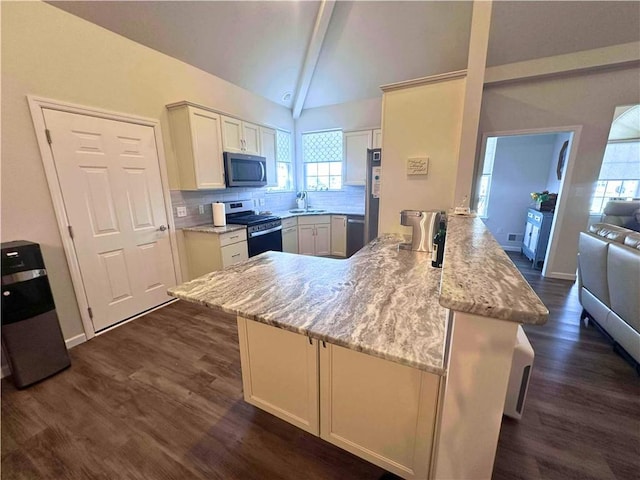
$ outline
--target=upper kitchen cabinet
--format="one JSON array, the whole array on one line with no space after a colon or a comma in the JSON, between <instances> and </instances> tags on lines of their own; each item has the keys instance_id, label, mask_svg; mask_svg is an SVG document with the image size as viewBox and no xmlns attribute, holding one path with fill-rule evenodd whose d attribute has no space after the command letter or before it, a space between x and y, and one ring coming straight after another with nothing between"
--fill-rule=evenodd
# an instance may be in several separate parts
<instances>
[{"instance_id":1,"label":"upper kitchen cabinet","mask_svg":"<svg viewBox=\"0 0 640 480\"><path fill-rule=\"evenodd\" d=\"M367 149L372 148L373 142L373 130L365 130L363 131L357 131L345 132L343 138L344 177L344 185L365 185L366 173L366 169Z\"/></svg>"},{"instance_id":2,"label":"upper kitchen cabinet","mask_svg":"<svg viewBox=\"0 0 640 480\"><path fill-rule=\"evenodd\" d=\"M261 126L259 127L261 151L261 156L266 157L267 177L267 186L271 187L279 185L278 184L276 165L276 158L277 154L276 147L277 142L276 135L276 130Z\"/></svg>"},{"instance_id":3,"label":"upper kitchen cabinet","mask_svg":"<svg viewBox=\"0 0 640 480\"><path fill-rule=\"evenodd\" d=\"M177 160L180 179L180 188L186 190L215 189L225 189L222 142L221 138L221 115L194 106L184 102L167 106L173 145Z\"/></svg>"},{"instance_id":4,"label":"upper kitchen cabinet","mask_svg":"<svg viewBox=\"0 0 640 480\"><path fill-rule=\"evenodd\" d=\"M225 116L221 116L222 128L222 142L224 151L256 155L261 155L260 140L260 126L234 118Z\"/></svg>"},{"instance_id":5,"label":"upper kitchen cabinet","mask_svg":"<svg viewBox=\"0 0 640 480\"><path fill-rule=\"evenodd\" d=\"M371 148L382 148L382 130L380 129L374 129L373 132L373 147Z\"/></svg>"}]
</instances>

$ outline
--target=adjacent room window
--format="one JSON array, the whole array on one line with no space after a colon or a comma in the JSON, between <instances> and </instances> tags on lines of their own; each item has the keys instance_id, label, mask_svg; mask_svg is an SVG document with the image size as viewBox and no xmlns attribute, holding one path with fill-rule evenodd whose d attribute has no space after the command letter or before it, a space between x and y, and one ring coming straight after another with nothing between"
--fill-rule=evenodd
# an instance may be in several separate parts
<instances>
[{"instance_id":1,"label":"adjacent room window","mask_svg":"<svg viewBox=\"0 0 640 480\"><path fill-rule=\"evenodd\" d=\"M324 191L327 190L339 190L342 186L343 137L343 133L339 130L334 131L310 132L302 134L302 158L304 169L304 188L308 190Z\"/></svg>"},{"instance_id":2,"label":"adjacent room window","mask_svg":"<svg viewBox=\"0 0 640 480\"><path fill-rule=\"evenodd\" d=\"M289 191L293 190L293 165L292 160L293 156L292 147L292 134L289 132L280 130L276 130L276 170L278 183L277 187L271 187L268 191Z\"/></svg>"},{"instance_id":3,"label":"adjacent room window","mask_svg":"<svg viewBox=\"0 0 640 480\"><path fill-rule=\"evenodd\" d=\"M486 143L485 156L483 164L483 168L478 187L478 192L477 215L480 217L487 217L488 211L489 192L490 192L492 172L493 168L497 142L497 137L488 137Z\"/></svg>"},{"instance_id":4,"label":"adjacent room window","mask_svg":"<svg viewBox=\"0 0 640 480\"><path fill-rule=\"evenodd\" d=\"M590 209L591 214L601 214L608 201L612 199L618 199L629 200L640 197L640 161L640 141L634 139L626 141L611 141L607 144L599 177Z\"/></svg>"}]
</instances>

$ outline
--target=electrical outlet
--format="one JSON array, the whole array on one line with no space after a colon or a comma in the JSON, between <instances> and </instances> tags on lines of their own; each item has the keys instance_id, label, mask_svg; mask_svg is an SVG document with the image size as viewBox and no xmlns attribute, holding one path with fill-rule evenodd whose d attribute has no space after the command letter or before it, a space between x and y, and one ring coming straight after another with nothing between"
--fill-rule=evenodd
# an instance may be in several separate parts
<instances>
[{"instance_id":1,"label":"electrical outlet","mask_svg":"<svg viewBox=\"0 0 640 480\"><path fill-rule=\"evenodd\" d=\"M176 208L177 217L186 217L187 215L187 211L185 206L180 206Z\"/></svg>"},{"instance_id":2,"label":"electrical outlet","mask_svg":"<svg viewBox=\"0 0 640 480\"><path fill-rule=\"evenodd\" d=\"M199 214L201 214L201 215L205 213L204 210L204 205L199 205Z\"/></svg>"},{"instance_id":3,"label":"electrical outlet","mask_svg":"<svg viewBox=\"0 0 640 480\"><path fill-rule=\"evenodd\" d=\"M265 199L263 198L259 198L258 203L259 201L259 206L264 206L265 204Z\"/></svg>"}]
</instances>

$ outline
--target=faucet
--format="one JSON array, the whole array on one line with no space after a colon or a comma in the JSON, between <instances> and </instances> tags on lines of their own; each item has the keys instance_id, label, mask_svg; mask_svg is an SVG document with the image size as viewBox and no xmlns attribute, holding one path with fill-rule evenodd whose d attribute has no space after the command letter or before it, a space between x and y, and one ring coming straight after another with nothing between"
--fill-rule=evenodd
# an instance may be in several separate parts
<instances>
[{"instance_id":1,"label":"faucet","mask_svg":"<svg viewBox=\"0 0 640 480\"><path fill-rule=\"evenodd\" d=\"M306 190L305 189L302 193L303 195L302 197L304 201L305 211L308 211L309 207L308 196L307 196L308 194Z\"/></svg>"}]
</instances>

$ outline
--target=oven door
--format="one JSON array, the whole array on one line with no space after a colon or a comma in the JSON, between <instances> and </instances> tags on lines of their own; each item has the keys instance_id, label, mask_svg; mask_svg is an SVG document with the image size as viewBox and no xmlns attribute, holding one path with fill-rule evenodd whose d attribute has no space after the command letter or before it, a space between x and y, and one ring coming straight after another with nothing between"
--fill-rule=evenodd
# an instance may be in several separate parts
<instances>
[{"instance_id":1,"label":"oven door","mask_svg":"<svg viewBox=\"0 0 640 480\"><path fill-rule=\"evenodd\" d=\"M282 236L281 231L283 227L279 226L269 230L256 232L249 234L248 243L248 253L249 257L255 256L266 251L282 251Z\"/></svg>"}]
</instances>

